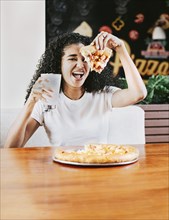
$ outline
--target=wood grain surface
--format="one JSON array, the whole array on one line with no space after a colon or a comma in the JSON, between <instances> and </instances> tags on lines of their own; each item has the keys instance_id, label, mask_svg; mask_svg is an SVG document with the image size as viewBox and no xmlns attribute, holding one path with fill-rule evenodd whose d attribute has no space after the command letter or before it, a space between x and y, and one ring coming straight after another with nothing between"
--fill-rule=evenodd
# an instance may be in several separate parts
<instances>
[{"instance_id":1,"label":"wood grain surface","mask_svg":"<svg viewBox=\"0 0 169 220\"><path fill-rule=\"evenodd\" d=\"M49 147L41 147L6 149L1 149L1 220L52 220L56 219L61 220L82 220L131 220L135 219L140 220L169 220L169 203L169 144L148 144L137 146L140 151L140 156L137 162L129 165L106 167L85 167L65 165L53 162L52 158L55 148Z\"/></svg>"}]
</instances>

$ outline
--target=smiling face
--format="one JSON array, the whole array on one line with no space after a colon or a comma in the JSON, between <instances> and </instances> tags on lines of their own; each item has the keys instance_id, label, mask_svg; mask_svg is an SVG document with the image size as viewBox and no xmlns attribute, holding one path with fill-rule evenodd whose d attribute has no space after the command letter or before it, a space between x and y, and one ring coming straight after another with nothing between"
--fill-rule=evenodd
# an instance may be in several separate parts
<instances>
[{"instance_id":1,"label":"smiling face","mask_svg":"<svg viewBox=\"0 0 169 220\"><path fill-rule=\"evenodd\" d=\"M81 89L89 73L90 68L89 67L87 63L87 62L84 61L84 57L81 55L80 50L81 47L85 45L82 44L73 44L64 48L64 54L62 58L61 64L61 68L63 80L63 89L65 89L65 87L72 88L79 88Z\"/></svg>"}]
</instances>

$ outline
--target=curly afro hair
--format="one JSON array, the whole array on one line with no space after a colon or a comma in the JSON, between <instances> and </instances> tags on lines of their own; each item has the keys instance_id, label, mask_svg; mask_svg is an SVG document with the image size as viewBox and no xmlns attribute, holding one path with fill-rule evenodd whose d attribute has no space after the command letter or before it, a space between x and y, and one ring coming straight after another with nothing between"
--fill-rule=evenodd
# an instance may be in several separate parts
<instances>
[{"instance_id":1,"label":"curly afro hair","mask_svg":"<svg viewBox=\"0 0 169 220\"><path fill-rule=\"evenodd\" d=\"M77 33L65 33L57 36L50 42L44 53L41 57L37 66L37 69L28 87L27 92L25 99L25 103L26 102L31 92L31 90L34 84L39 77L40 77L41 73L46 73L51 74L49 73L61 74L61 61L62 57L64 54L64 48L72 44L77 44L81 43L84 45L88 45L91 43L92 39L88 37L81 35ZM87 92L95 92L103 90L105 86L109 86L114 84L113 76L110 65L106 65L108 66L103 70L101 74L99 74L93 71L91 72L90 73L84 84L84 87Z\"/></svg>"}]
</instances>

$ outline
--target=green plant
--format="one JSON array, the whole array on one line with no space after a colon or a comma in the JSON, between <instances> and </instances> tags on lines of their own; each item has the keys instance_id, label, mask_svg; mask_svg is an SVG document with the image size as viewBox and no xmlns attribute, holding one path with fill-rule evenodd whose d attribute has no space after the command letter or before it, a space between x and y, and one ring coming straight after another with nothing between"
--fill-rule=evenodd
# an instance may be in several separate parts
<instances>
[{"instance_id":1,"label":"green plant","mask_svg":"<svg viewBox=\"0 0 169 220\"><path fill-rule=\"evenodd\" d=\"M147 89L147 97L142 101L138 104L168 104L169 102L169 76L167 75L152 75L145 84ZM127 88L127 84L125 78L120 78L116 80L116 85L120 87L121 88Z\"/></svg>"}]
</instances>

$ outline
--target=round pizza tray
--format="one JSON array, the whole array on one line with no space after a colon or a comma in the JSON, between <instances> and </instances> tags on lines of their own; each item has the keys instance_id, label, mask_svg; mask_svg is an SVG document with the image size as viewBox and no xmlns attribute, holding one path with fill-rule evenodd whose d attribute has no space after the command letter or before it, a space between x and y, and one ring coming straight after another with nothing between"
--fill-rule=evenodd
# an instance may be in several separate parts
<instances>
[{"instance_id":1,"label":"round pizza tray","mask_svg":"<svg viewBox=\"0 0 169 220\"><path fill-rule=\"evenodd\" d=\"M86 166L90 167L89 166L96 167L100 166L98 167L113 166L127 165L135 162L138 161L138 158L135 159L130 161L124 162L108 163L82 163L76 162L66 161L60 160L55 157L53 157L53 161L63 164L78 166Z\"/></svg>"}]
</instances>

